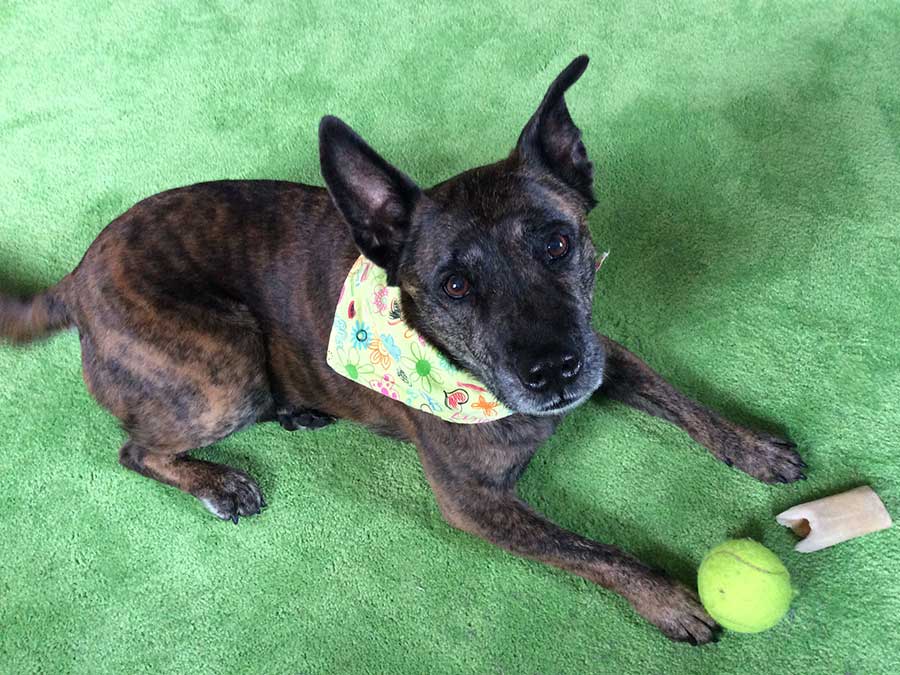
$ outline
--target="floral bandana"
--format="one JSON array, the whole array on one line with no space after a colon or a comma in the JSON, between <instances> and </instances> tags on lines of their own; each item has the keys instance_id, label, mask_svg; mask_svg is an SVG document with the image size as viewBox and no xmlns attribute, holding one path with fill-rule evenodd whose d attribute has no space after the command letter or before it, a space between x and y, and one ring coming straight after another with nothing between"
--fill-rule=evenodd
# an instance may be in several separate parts
<instances>
[{"instance_id":1,"label":"floral bandana","mask_svg":"<svg viewBox=\"0 0 900 675\"><path fill-rule=\"evenodd\" d=\"M416 409L433 414L449 422L467 424L490 422L514 414L470 374L451 365L446 358L413 329L405 324L401 316L399 288L388 286L386 272L361 255L352 267L343 285L336 309L327 350L327 363L337 373L379 393Z\"/></svg>"}]
</instances>

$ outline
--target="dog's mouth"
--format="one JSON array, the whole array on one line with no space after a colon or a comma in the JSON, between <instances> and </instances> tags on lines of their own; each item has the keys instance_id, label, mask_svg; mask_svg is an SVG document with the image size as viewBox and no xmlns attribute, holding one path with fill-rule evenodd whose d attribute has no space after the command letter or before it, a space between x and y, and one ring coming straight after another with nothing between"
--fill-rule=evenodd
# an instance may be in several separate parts
<instances>
[{"instance_id":1,"label":"dog's mouth","mask_svg":"<svg viewBox=\"0 0 900 675\"><path fill-rule=\"evenodd\" d=\"M536 386L522 375L522 369L511 354L494 359L493 363L504 363L503 367L486 368L484 363L465 364L463 368L468 368L510 410L523 415L546 416L559 416L567 413L587 401L602 384L605 367L605 354L601 343L591 329L583 340L574 341L573 352L582 355L581 363L572 374L562 377L548 377L543 386Z\"/></svg>"},{"instance_id":2,"label":"dog's mouth","mask_svg":"<svg viewBox=\"0 0 900 675\"><path fill-rule=\"evenodd\" d=\"M572 409L583 403L586 399L590 397L590 393L580 396L571 396L562 395L556 400L538 409L540 414L559 414Z\"/></svg>"},{"instance_id":3,"label":"dog's mouth","mask_svg":"<svg viewBox=\"0 0 900 675\"><path fill-rule=\"evenodd\" d=\"M540 416L556 416L565 414L585 403L602 384L603 376L603 366L590 368L591 374L583 373L582 378L577 385L565 388L558 392L537 397L532 392L522 391L520 386L513 385L515 393L511 396L503 396L504 401L509 408L522 414ZM512 377L506 380L511 383Z\"/></svg>"},{"instance_id":4,"label":"dog's mouth","mask_svg":"<svg viewBox=\"0 0 900 675\"><path fill-rule=\"evenodd\" d=\"M576 408L587 401L599 387L602 381L602 370L598 375L594 385L579 393L572 393L564 391L549 402L545 402L537 406L530 414L541 416L560 415L568 412Z\"/></svg>"}]
</instances>

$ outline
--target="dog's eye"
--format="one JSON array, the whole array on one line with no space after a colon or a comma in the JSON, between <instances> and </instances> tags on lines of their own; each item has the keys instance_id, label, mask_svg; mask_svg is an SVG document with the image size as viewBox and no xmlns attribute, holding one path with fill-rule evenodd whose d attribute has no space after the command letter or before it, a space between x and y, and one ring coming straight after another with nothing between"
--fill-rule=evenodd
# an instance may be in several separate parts
<instances>
[{"instance_id":1,"label":"dog's eye","mask_svg":"<svg viewBox=\"0 0 900 675\"><path fill-rule=\"evenodd\" d=\"M552 236L547 240L545 248L547 254L551 259L556 260L565 256L569 249L569 240L565 235L558 233Z\"/></svg>"},{"instance_id":2,"label":"dog's eye","mask_svg":"<svg viewBox=\"0 0 900 675\"><path fill-rule=\"evenodd\" d=\"M449 276L445 281L443 287L448 296L455 299L460 299L464 297L470 292L471 288L470 282L462 274L454 273Z\"/></svg>"}]
</instances>

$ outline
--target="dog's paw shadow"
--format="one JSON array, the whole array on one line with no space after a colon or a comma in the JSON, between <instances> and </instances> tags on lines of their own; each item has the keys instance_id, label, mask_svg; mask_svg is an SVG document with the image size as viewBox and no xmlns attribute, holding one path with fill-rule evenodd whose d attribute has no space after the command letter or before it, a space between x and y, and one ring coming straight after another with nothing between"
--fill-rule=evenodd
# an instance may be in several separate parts
<instances>
[{"instance_id":1,"label":"dog's paw shadow","mask_svg":"<svg viewBox=\"0 0 900 675\"><path fill-rule=\"evenodd\" d=\"M613 517L598 501L591 501L574 496L572 492L550 480L542 480L539 488L529 488L522 491L523 497L550 520L580 535L621 549L652 568L656 569L689 586L694 586L696 582L696 570L698 561L691 560L665 544L663 540L647 536L645 527L635 518L625 516L621 510Z\"/></svg>"}]
</instances>

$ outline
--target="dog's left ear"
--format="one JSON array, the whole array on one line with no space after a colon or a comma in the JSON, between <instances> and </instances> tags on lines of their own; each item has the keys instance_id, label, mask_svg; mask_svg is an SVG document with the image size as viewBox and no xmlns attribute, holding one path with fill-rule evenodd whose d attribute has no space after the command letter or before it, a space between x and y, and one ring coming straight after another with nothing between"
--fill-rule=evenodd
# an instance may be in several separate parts
<instances>
[{"instance_id":1,"label":"dog's left ear","mask_svg":"<svg viewBox=\"0 0 900 675\"><path fill-rule=\"evenodd\" d=\"M397 266L416 203L423 197L420 188L407 176L387 162L347 125L336 117L326 116L320 121L319 132L320 164L323 177L335 205L349 225L354 240L361 253L377 265L386 270L389 284L396 285Z\"/></svg>"},{"instance_id":2,"label":"dog's left ear","mask_svg":"<svg viewBox=\"0 0 900 675\"><path fill-rule=\"evenodd\" d=\"M560 74L550 86L538 109L522 131L515 150L525 162L548 170L584 197L591 209L596 203L593 188L593 166L588 158L586 149L581 139L581 132L571 118L564 97L566 90L579 79L587 67L589 60L585 54L573 60Z\"/></svg>"}]
</instances>

